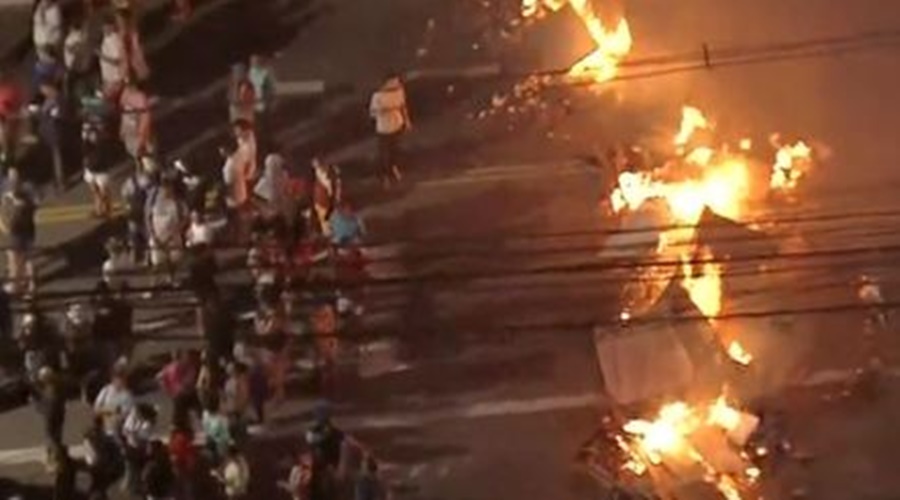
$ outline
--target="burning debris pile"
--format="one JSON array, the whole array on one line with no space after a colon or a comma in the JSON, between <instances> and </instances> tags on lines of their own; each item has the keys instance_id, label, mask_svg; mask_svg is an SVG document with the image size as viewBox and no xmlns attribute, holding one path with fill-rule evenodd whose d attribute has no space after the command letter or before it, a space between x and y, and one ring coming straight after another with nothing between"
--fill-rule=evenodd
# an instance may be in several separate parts
<instances>
[{"instance_id":1,"label":"burning debris pile","mask_svg":"<svg viewBox=\"0 0 900 500\"><path fill-rule=\"evenodd\" d=\"M782 144L779 137L773 135L774 158L768 162L753 155L753 143L748 137L729 143L716 143L714 122L696 107L684 106L680 127L671 142L672 151L662 166L647 170L623 167L608 205L617 214L648 212L658 230L651 261L661 264L646 267L641 285L656 288L644 296L646 304L635 304L620 315L626 323L636 316L651 314L664 289L676 284L705 320L705 330L722 358L743 369L753 364L755 356L727 329L718 327L725 305L722 274L726 262L699 238L702 220L708 212L738 224L748 223L755 209L770 199L772 194L791 195L812 166L813 151L806 143ZM712 486L727 500L758 498L753 492L761 473L751 460L748 443L761 421L757 416L733 407L723 395L710 401L695 395L693 404L679 400L662 405L653 417L624 420L605 432L621 454L616 470L637 479L635 484L661 498L691 498L677 491L686 484L700 483ZM677 337L663 327L643 336L662 343L661 336ZM606 341L598 336L598 354L602 362L611 358L609 349L600 345ZM684 375L682 382L690 384L692 375ZM626 328L623 338L635 333ZM630 357L641 356L633 348ZM679 372L690 373L690 367ZM674 377L675 369L666 376Z\"/></svg>"}]
</instances>

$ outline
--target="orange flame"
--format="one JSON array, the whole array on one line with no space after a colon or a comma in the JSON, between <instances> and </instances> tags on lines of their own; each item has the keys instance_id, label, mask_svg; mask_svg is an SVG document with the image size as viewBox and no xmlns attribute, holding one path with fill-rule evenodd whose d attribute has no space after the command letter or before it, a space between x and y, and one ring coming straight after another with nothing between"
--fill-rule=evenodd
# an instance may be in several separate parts
<instances>
[{"instance_id":1,"label":"orange flame","mask_svg":"<svg viewBox=\"0 0 900 500\"><path fill-rule=\"evenodd\" d=\"M679 130L674 139L674 145L680 150L689 143L695 132L698 130L711 128L711 123L698 108L690 106L683 106L681 124Z\"/></svg>"},{"instance_id":2,"label":"orange flame","mask_svg":"<svg viewBox=\"0 0 900 500\"><path fill-rule=\"evenodd\" d=\"M617 75L620 62L626 57L631 50L633 44L633 40L628 22L625 18L621 18L614 27L605 25L601 18L595 11L591 0L522 0L521 7L522 16L527 18L536 16L545 10L554 11L558 10L568 3L581 20L596 45L595 50L573 65L569 72L571 76L587 78L591 79L598 83L609 81Z\"/></svg>"},{"instance_id":3,"label":"orange flame","mask_svg":"<svg viewBox=\"0 0 900 500\"><path fill-rule=\"evenodd\" d=\"M709 428L717 428L729 435L736 432L745 432L748 423L755 427L759 420L729 405L725 397L721 396L714 402L705 406L693 407L681 401L664 405L653 420L636 419L626 422L623 427L624 435L615 437L618 445L625 453L627 458L623 468L641 476L651 467L661 465L669 458L680 460L685 458L701 466L705 472L705 479L716 487L727 500L739 500L743 498L742 485L756 482L762 472L748 462L742 473L724 473L716 470L709 459L694 444L693 437L696 432ZM747 460L746 456L742 454L740 459ZM743 443L734 442L742 447Z\"/></svg>"},{"instance_id":4,"label":"orange flame","mask_svg":"<svg viewBox=\"0 0 900 500\"><path fill-rule=\"evenodd\" d=\"M795 144L781 146L776 153L775 161L770 181L770 185L773 189L780 190L790 190L795 189L798 183L799 179L803 176L811 161L812 150L804 141L799 141ZM777 136L772 139L777 146Z\"/></svg>"},{"instance_id":5,"label":"orange flame","mask_svg":"<svg viewBox=\"0 0 900 500\"><path fill-rule=\"evenodd\" d=\"M713 257L707 248L701 257L708 262L702 262L700 274L695 272L696 265L692 265L687 254L682 254L682 270L683 276L681 284L683 288L688 294L691 300L706 318L713 319L721 313L722 307L722 296L721 265L707 260Z\"/></svg>"},{"instance_id":6,"label":"orange flame","mask_svg":"<svg viewBox=\"0 0 900 500\"><path fill-rule=\"evenodd\" d=\"M754 359L753 355L746 351L742 345L736 340L732 340L729 344L726 350L727 353L730 358L737 363L745 366L750 365Z\"/></svg>"}]
</instances>

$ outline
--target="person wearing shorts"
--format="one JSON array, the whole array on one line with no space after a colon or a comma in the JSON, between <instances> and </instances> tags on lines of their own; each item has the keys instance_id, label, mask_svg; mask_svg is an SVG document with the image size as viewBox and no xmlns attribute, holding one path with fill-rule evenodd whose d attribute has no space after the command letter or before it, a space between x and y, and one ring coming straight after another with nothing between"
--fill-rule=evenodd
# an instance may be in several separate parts
<instances>
[{"instance_id":1,"label":"person wearing shorts","mask_svg":"<svg viewBox=\"0 0 900 500\"><path fill-rule=\"evenodd\" d=\"M181 259L184 243L184 233L188 219L185 206L175 195L173 183L170 179L164 179L158 188L149 197L147 211L147 231L149 236L150 256L150 262L153 269L153 288L162 284L173 285L176 267Z\"/></svg>"},{"instance_id":2,"label":"person wearing shorts","mask_svg":"<svg viewBox=\"0 0 900 500\"><path fill-rule=\"evenodd\" d=\"M111 204L109 171L114 160L107 139L103 137L102 130L96 125L86 122L83 128L82 135L83 163L83 179L90 189L92 194L95 216L105 218L111 216Z\"/></svg>"},{"instance_id":3,"label":"person wearing shorts","mask_svg":"<svg viewBox=\"0 0 900 500\"><path fill-rule=\"evenodd\" d=\"M29 291L33 291L35 287L32 264L30 260L30 254L34 244L36 233L35 213L37 208L35 198L26 185L21 182L16 169L10 169L8 176L6 189L2 197L2 204L4 215L2 222L2 230L8 235L7 260L8 277L13 290L20 291L24 283Z\"/></svg>"}]
</instances>

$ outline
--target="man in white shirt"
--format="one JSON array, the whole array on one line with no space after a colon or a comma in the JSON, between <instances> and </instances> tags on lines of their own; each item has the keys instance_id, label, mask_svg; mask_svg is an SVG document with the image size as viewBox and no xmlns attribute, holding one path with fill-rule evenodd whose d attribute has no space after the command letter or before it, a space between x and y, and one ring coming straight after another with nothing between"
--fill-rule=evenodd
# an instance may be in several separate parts
<instances>
[{"instance_id":1,"label":"man in white shirt","mask_svg":"<svg viewBox=\"0 0 900 500\"><path fill-rule=\"evenodd\" d=\"M132 393L127 387L124 375L120 373L116 373L113 377L112 381L104 387L98 394L94 402L94 413L103 419L105 433L112 435L118 435L124 420L134 406L134 399Z\"/></svg>"},{"instance_id":2,"label":"man in white shirt","mask_svg":"<svg viewBox=\"0 0 900 500\"><path fill-rule=\"evenodd\" d=\"M57 0L39 0L34 10L33 23L33 40L36 50L40 51L49 48L53 50L61 48L63 38L63 21L61 8Z\"/></svg>"},{"instance_id":3,"label":"man in white shirt","mask_svg":"<svg viewBox=\"0 0 900 500\"><path fill-rule=\"evenodd\" d=\"M372 95L369 108L370 115L375 121L375 125L379 146L379 153L380 173L384 187L389 187L392 183L401 181L401 174L399 164L399 141L402 134L411 128L411 123L408 112L405 89L399 77L395 75L390 75L379 89Z\"/></svg>"},{"instance_id":4,"label":"man in white shirt","mask_svg":"<svg viewBox=\"0 0 900 500\"><path fill-rule=\"evenodd\" d=\"M170 285L174 283L175 267L180 260L184 244L184 232L188 223L186 208L182 202L176 198L171 180L165 179L158 188L149 196L147 212L147 230L149 237L151 265L154 269L153 287L158 286L162 282L161 278L165 277L165 284Z\"/></svg>"},{"instance_id":5,"label":"man in white shirt","mask_svg":"<svg viewBox=\"0 0 900 500\"><path fill-rule=\"evenodd\" d=\"M123 36L119 31L114 21L108 19L103 26L103 37L99 53L101 79L102 81L104 93L108 95L117 95L122 86L126 76L125 71L126 65L126 56Z\"/></svg>"}]
</instances>

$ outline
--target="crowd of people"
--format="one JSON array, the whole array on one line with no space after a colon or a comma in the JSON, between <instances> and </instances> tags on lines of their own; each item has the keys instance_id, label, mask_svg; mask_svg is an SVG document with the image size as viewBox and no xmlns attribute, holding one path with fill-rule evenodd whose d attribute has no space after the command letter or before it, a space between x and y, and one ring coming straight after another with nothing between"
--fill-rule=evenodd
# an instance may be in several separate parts
<instances>
[{"instance_id":1,"label":"crowd of people","mask_svg":"<svg viewBox=\"0 0 900 500\"><path fill-rule=\"evenodd\" d=\"M12 336L30 391L30 398L43 422L57 499L79 498L75 479L82 470L90 476L89 498L104 498L118 481L135 498L213 498L203 485L212 477L216 496L249 498L252 468L245 454L247 441L265 428L267 409L285 400L288 375L300 352L314 359L316 387L326 395L333 389L340 326L362 313L363 243L366 228L347 195L340 167L316 157L303 169L281 154L273 138L271 115L277 106L276 82L264 56L256 55L232 67L224 109L231 125L231 141L219 149L222 165L196 165L168 158L155 139L155 101L151 96L151 74L131 4L117 1L106 7L90 0L65 15L60 0L38 0L34 12L33 40L36 56L30 89L21 93L0 84L0 142L4 179L0 228L8 237L8 279L2 298L19 300L25 307ZM35 130L43 164L52 165L56 188L66 189L70 164L81 164L81 178L89 186L95 215L111 224L123 219L121 233L107 241L107 254L95 291L70 301L57 319L35 296L38 280L31 262L37 230L38 191L21 167L27 126ZM298 441L294 464L281 486L292 499L386 498L376 462L367 451L333 425L326 405L320 405L308 431ZM196 312L197 346L175 351L154 379L172 403L166 435L159 410L134 393L138 362L132 358L134 313L141 300L172 293L188 294ZM391 74L372 96L369 107L379 145L379 176L386 188L400 181L399 138L411 125L401 78ZM242 252L253 287L253 321L244 326L236 309L234 285L222 285L222 255ZM92 408L94 419L83 434L84 457L73 457L64 439L67 401L76 396ZM123 164L127 174L118 189L113 188L112 170ZM176 1L179 19L189 14L189 1Z\"/></svg>"}]
</instances>

